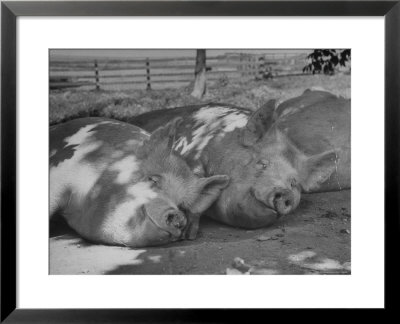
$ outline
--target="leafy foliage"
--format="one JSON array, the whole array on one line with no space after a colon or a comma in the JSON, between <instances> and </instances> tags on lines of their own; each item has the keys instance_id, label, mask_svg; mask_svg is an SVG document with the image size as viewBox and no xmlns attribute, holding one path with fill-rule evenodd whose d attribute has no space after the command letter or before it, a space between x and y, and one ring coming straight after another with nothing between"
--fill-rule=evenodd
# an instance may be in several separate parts
<instances>
[{"instance_id":1,"label":"leafy foliage","mask_svg":"<svg viewBox=\"0 0 400 324\"><path fill-rule=\"evenodd\" d=\"M309 58L310 63L303 68L303 72L312 74L319 73L323 72L324 74L333 75L335 71L335 67L339 65L342 66L346 66L346 62L350 61L351 55L351 50L349 49L340 50L330 49L317 49L307 56L308 60Z\"/></svg>"}]
</instances>

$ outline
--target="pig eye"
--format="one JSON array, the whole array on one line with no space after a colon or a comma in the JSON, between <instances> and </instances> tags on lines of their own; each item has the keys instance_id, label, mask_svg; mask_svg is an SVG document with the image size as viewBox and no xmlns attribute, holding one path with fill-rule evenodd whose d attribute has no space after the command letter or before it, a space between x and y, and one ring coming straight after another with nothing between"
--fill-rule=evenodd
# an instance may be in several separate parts
<instances>
[{"instance_id":1,"label":"pig eye","mask_svg":"<svg viewBox=\"0 0 400 324\"><path fill-rule=\"evenodd\" d=\"M267 160L263 160L265 159L258 161L257 163L262 169L266 169L270 164L271 163Z\"/></svg>"},{"instance_id":2,"label":"pig eye","mask_svg":"<svg viewBox=\"0 0 400 324\"><path fill-rule=\"evenodd\" d=\"M292 178L290 182L292 188L295 188L297 185L297 180L294 178Z\"/></svg>"},{"instance_id":3,"label":"pig eye","mask_svg":"<svg viewBox=\"0 0 400 324\"><path fill-rule=\"evenodd\" d=\"M149 176L147 180L151 183L151 186L158 186L160 185L161 177L157 175L152 175L150 176Z\"/></svg>"}]
</instances>

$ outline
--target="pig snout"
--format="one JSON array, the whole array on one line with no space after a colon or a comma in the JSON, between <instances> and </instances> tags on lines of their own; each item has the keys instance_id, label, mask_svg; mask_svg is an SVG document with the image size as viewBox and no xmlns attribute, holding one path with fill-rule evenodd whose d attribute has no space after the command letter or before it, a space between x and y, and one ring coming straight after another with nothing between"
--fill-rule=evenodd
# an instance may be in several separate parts
<instances>
[{"instance_id":1,"label":"pig snout","mask_svg":"<svg viewBox=\"0 0 400 324\"><path fill-rule=\"evenodd\" d=\"M186 225L187 222L186 217L184 213L178 210L172 210L174 211L170 211L165 215L166 223L168 226L173 227L177 229L183 229Z\"/></svg>"},{"instance_id":2,"label":"pig snout","mask_svg":"<svg viewBox=\"0 0 400 324\"><path fill-rule=\"evenodd\" d=\"M285 215L292 211L294 209L295 205L295 199L294 194L291 190L280 188L278 188L273 191L272 191L267 199L267 200L274 208L280 215Z\"/></svg>"}]
</instances>

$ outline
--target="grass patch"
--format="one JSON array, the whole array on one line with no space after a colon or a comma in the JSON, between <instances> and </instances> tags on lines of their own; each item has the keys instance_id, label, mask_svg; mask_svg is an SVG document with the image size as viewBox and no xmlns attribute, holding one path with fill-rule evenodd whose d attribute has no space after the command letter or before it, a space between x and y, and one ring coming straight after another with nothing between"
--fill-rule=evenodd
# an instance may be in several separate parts
<instances>
[{"instance_id":1,"label":"grass patch","mask_svg":"<svg viewBox=\"0 0 400 324\"><path fill-rule=\"evenodd\" d=\"M351 75L339 74L334 76L318 75L310 75L286 77L280 77L275 79L262 81L234 81L216 82L215 85L209 87L207 95L201 101L190 96L192 86L175 89L156 90L148 91L143 90L125 91L83 91L76 89L65 91L50 91L50 104L49 123L53 125L77 118L93 116L98 116L123 120L149 111L210 102L228 103L255 110L271 99L285 100L301 94L306 89L312 87L320 87L347 98L351 98L350 85Z\"/></svg>"}]
</instances>

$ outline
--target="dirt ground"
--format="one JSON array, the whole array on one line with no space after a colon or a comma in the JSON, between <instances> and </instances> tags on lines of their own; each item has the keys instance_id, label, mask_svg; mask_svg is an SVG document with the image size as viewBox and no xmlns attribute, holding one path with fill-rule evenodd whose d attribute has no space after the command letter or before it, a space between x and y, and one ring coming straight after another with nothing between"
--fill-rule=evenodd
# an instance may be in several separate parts
<instances>
[{"instance_id":1,"label":"dirt ground","mask_svg":"<svg viewBox=\"0 0 400 324\"><path fill-rule=\"evenodd\" d=\"M270 227L256 230L247 230L229 227L203 217L197 239L193 241L182 241L164 246L141 249L90 244L82 239L62 222L50 223L50 274L221 274L350 274L351 264L351 217L350 212L351 190L344 191L303 195L301 203L295 212L280 219L277 223Z\"/></svg>"}]
</instances>

